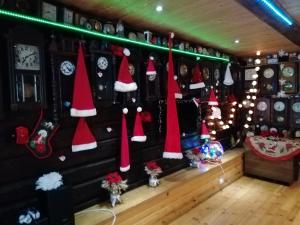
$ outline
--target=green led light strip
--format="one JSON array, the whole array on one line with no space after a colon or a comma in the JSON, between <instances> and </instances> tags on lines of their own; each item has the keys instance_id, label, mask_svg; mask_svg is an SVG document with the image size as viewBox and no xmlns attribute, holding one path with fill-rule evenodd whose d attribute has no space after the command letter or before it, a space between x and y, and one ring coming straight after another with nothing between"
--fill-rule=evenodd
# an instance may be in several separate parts
<instances>
[{"instance_id":1,"label":"green led light strip","mask_svg":"<svg viewBox=\"0 0 300 225\"><path fill-rule=\"evenodd\" d=\"M169 50L168 47L160 46L152 44L139 41L135 41L127 38L118 37L113 35L105 34L98 32L85 29L71 25L55 22L40 18L26 15L6 10L0 9L0 15L13 18L31 22L48 25L53 27L60 28L66 30L78 32L84 34L86 34L100 38L105 39L136 45L140 46L167 51ZM199 57L208 59L213 60L217 60L227 62L229 62L229 59L224 58L220 57L212 56L201 54L185 51L173 48L172 50L173 52L187 55Z\"/></svg>"}]
</instances>

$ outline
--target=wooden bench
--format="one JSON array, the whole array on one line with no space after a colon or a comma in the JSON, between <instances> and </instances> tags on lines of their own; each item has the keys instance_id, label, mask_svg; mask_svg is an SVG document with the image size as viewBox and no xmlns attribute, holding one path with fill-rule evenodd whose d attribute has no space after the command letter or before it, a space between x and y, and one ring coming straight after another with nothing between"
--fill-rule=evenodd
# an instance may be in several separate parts
<instances>
[{"instance_id":1,"label":"wooden bench","mask_svg":"<svg viewBox=\"0 0 300 225\"><path fill-rule=\"evenodd\" d=\"M204 168L200 169L194 168L186 168L160 179L161 183L158 187L152 188L145 185L125 193L122 196L123 204L118 205L113 209L117 216L116 225L130 225L137 224L141 225L160 224L167 224L185 213L197 205L239 178L243 175L243 149L235 149L237 150L226 151L224 155L222 165L224 172L224 183L220 182L220 177L223 176L222 170L219 165L206 164ZM90 212L84 213L80 212L75 215L76 225L111 225L111 216L102 212ZM88 209L107 208L111 208L108 202L93 206Z\"/></svg>"}]
</instances>

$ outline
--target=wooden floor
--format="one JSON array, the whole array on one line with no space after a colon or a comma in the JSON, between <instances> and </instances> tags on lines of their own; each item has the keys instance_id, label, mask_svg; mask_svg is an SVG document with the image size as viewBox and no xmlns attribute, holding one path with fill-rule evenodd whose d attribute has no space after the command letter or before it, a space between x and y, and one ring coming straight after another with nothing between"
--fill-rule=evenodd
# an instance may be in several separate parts
<instances>
[{"instance_id":1,"label":"wooden floor","mask_svg":"<svg viewBox=\"0 0 300 225\"><path fill-rule=\"evenodd\" d=\"M242 177L216 194L171 223L169 225L300 225L300 183L296 183L290 187L246 177Z\"/></svg>"}]
</instances>

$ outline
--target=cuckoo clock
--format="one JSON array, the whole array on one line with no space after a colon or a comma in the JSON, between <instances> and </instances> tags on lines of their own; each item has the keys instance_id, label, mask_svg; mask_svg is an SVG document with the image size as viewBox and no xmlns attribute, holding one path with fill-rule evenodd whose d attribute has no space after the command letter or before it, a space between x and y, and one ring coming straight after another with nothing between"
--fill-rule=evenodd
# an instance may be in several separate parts
<instances>
[{"instance_id":1,"label":"cuckoo clock","mask_svg":"<svg viewBox=\"0 0 300 225\"><path fill-rule=\"evenodd\" d=\"M293 62L284 62L280 64L279 79L279 87L281 91L283 91L288 94L296 93L297 91L297 82L298 72L297 63Z\"/></svg>"},{"instance_id":2,"label":"cuckoo clock","mask_svg":"<svg viewBox=\"0 0 300 225\"><path fill-rule=\"evenodd\" d=\"M97 102L101 104L105 102L107 103L111 103L113 99L113 80L114 76L113 71L113 57L111 53L110 52L106 52L100 51L100 47L95 44L99 42L91 42L90 48L91 58L90 64L91 72L91 76Z\"/></svg>"},{"instance_id":3,"label":"cuckoo clock","mask_svg":"<svg viewBox=\"0 0 300 225\"><path fill-rule=\"evenodd\" d=\"M45 72L44 61L45 57L44 52L44 42L43 35L31 28L26 26L19 26L9 31L7 37L8 49L10 90L11 102L11 110L26 109L31 109L43 106L45 106L46 101L45 96Z\"/></svg>"},{"instance_id":4,"label":"cuckoo clock","mask_svg":"<svg viewBox=\"0 0 300 225\"><path fill-rule=\"evenodd\" d=\"M145 94L145 100L148 101L154 101L159 99L160 97L160 83L161 73L162 67L161 60L160 56L156 54L152 54L153 56L153 65L156 71L156 75L151 74L147 75L147 74L145 76L145 89L146 87ZM145 59L145 65L146 73L147 73L148 67L150 62L148 61L151 59L147 59L146 61Z\"/></svg>"},{"instance_id":5,"label":"cuckoo clock","mask_svg":"<svg viewBox=\"0 0 300 225\"><path fill-rule=\"evenodd\" d=\"M284 127L288 126L288 99L286 98L275 98L271 100L271 121L272 125L280 127Z\"/></svg>"},{"instance_id":6,"label":"cuckoo clock","mask_svg":"<svg viewBox=\"0 0 300 225\"><path fill-rule=\"evenodd\" d=\"M259 72L259 94L262 95L269 95L276 94L277 92L277 88L278 70L278 66L276 65L265 65L267 66L262 66Z\"/></svg>"},{"instance_id":7,"label":"cuckoo clock","mask_svg":"<svg viewBox=\"0 0 300 225\"><path fill-rule=\"evenodd\" d=\"M254 119L256 124L269 124L270 122L270 100L269 98L265 98L261 97L256 100L256 102L254 110Z\"/></svg>"}]
</instances>

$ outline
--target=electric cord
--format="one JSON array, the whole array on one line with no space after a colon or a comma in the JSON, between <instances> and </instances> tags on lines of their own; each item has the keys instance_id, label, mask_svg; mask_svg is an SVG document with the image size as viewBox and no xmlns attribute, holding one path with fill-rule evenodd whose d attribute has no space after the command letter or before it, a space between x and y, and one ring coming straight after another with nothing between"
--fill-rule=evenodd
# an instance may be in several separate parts
<instances>
[{"instance_id":1,"label":"electric cord","mask_svg":"<svg viewBox=\"0 0 300 225\"><path fill-rule=\"evenodd\" d=\"M113 219L111 225L114 225L116 221L116 215L113 210L102 208L98 209L90 209L79 212L78 215L85 213L94 212L102 212L102 211L110 213L113 217Z\"/></svg>"}]
</instances>

